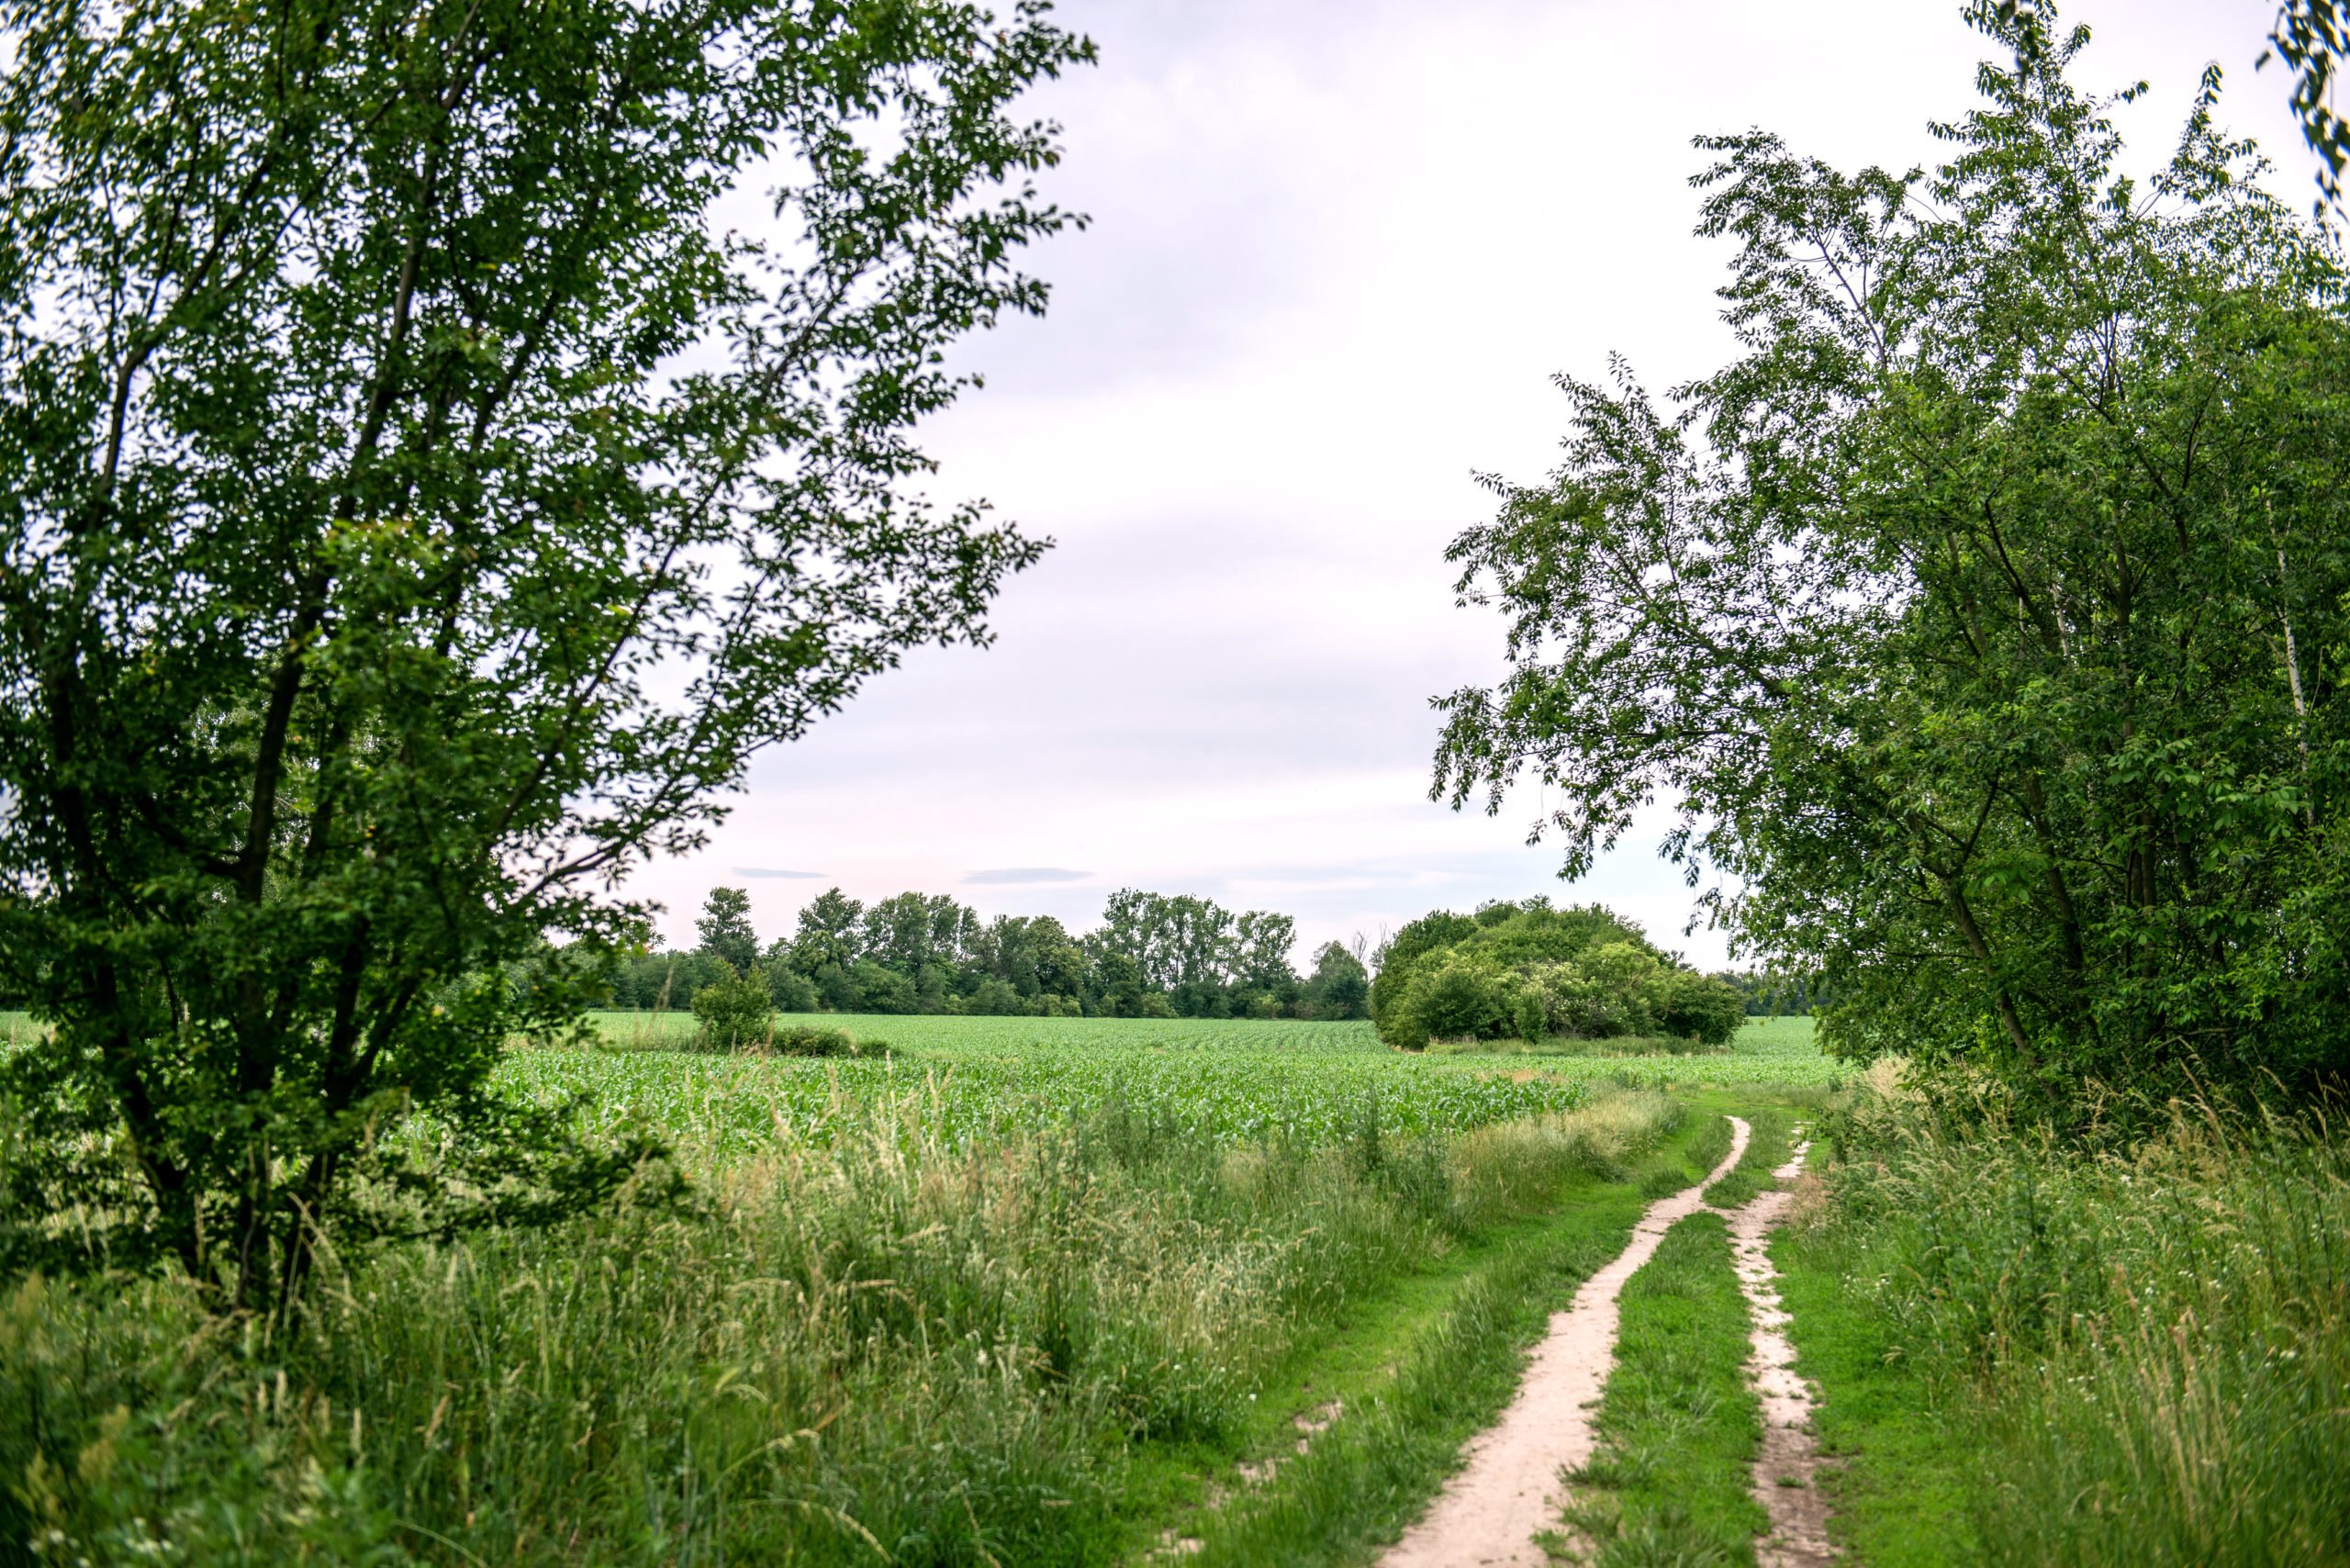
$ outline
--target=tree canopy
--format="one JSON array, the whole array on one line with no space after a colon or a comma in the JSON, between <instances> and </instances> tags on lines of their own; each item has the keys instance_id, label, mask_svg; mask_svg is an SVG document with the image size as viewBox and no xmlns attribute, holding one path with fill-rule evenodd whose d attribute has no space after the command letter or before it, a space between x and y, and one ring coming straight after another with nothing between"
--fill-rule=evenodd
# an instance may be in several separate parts
<instances>
[{"instance_id":1,"label":"tree canopy","mask_svg":"<svg viewBox=\"0 0 2350 1568\"><path fill-rule=\"evenodd\" d=\"M911 431L962 389L941 348L1046 296L1013 264L1022 246L1069 223L1028 182L1057 156L1053 129L1010 115L1025 86L1091 54L1025 0L1005 17L952 0L843 6L813 0L270 0L244 6L18 0L0 24L0 967L55 1034L10 1070L39 1157L11 1163L6 1244L16 1253L89 1241L121 1263L163 1254L257 1305L298 1275L311 1227L414 1232L588 1200L628 1174L639 1150L585 1151L484 1091L504 1039L568 1027L596 978L539 964L527 986L506 978L553 930L589 956L631 940L640 913L613 890L632 865L696 846L757 749L796 737L915 644L984 641L990 596L1042 547L969 505L935 510L912 488L929 466ZM448 1133L431 1180L385 1133L426 1109ZM769 180L772 223L723 229L716 205ZM17 1222L77 1204L91 1231Z\"/></svg>"},{"instance_id":2,"label":"tree canopy","mask_svg":"<svg viewBox=\"0 0 2350 1568\"><path fill-rule=\"evenodd\" d=\"M1701 232L1738 247L1722 299L1740 355L1660 407L1619 363L1606 385L1561 377L1574 421L1563 467L1535 486L1492 479L1500 512L1454 543L1462 599L1507 617L1510 678L1446 697L1436 788L1458 805L1535 777L1559 803L1544 823L1579 872L1660 794L1684 812L1668 847L1692 872L1727 872L1704 897L1743 950L1825 981L1824 1030L1840 1050L1976 1064L2051 1105L2090 1080L2143 1087L2201 1078L2300 1083L2347 1066L2344 661L2350 649L2350 533L2340 525L2350 459L2350 349L2332 242L2261 190L2255 151L2218 129L2218 73L2209 73L2172 159L2144 185L2123 176L2109 106L2068 79L2087 32L2035 37L1983 7L1982 23L2009 56L1980 68L1981 106L1935 130L1953 151L1936 171L1841 173L1760 131L1707 139Z\"/></svg>"},{"instance_id":3,"label":"tree canopy","mask_svg":"<svg viewBox=\"0 0 2350 1568\"><path fill-rule=\"evenodd\" d=\"M1539 898L1484 904L1472 917L1438 911L1406 924L1391 941L1370 991L1371 1012L1382 1040L1413 1050L1444 1039L1603 1039L1629 1036L1683 1037L1716 1047L1727 1043L1747 1015L1744 996L1729 983L1696 973L1652 946L1639 928L1598 905L1555 909Z\"/></svg>"},{"instance_id":4,"label":"tree canopy","mask_svg":"<svg viewBox=\"0 0 2350 1568\"><path fill-rule=\"evenodd\" d=\"M1301 978L1290 962L1296 940L1293 918L1269 911L1231 912L1198 897L1121 890L1110 896L1102 925L1078 935L1051 915L981 915L950 895L907 891L867 905L834 887L813 898L796 913L796 929L768 945L761 966L774 1005L788 1011L1288 1017L1348 1020L1365 1016L1370 977L1360 957L1334 942L1315 951L1312 974ZM746 969L756 948L742 889L712 889L697 925L701 940L691 954L642 951L611 977L610 1001L628 1008L694 1005L699 988Z\"/></svg>"}]
</instances>

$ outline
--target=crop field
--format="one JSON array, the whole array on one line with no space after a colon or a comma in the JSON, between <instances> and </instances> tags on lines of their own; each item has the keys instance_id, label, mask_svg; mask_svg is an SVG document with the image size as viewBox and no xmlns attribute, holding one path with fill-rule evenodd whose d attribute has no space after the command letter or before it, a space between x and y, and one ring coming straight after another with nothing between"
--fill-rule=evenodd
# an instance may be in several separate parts
<instances>
[{"instance_id":1,"label":"crop field","mask_svg":"<svg viewBox=\"0 0 2350 1568\"><path fill-rule=\"evenodd\" d=\"M694 1183L688 1202L330 1259L322 1310L243 1363L237 1346L197 1335L203 1308L185 1285L151 1280L128 1292L62 1282L19 1297L0 1340L0 1414L38 1450L82 1454L128 1420L114 1484L41 1501L65 1541L128 1538L164 1517L192 1561L257 1551L259 1560L490 1562L530 1560L1077 1564L1156 1560L1167 1532L1209 1543L1202 1562L1292 1562L1390 1534L1438 1481L1458 1444L1508 1397L1523 1346L1562 1291L1620 1248L1648 1193L1683 1187L1718 1158L1725 1124L1673 1097L1539 1064L1393 1053L1360 1027L1307 1023L825 1017L892 1044L888 1059L775 1058L653 1048L514 1048L499 1070L505 1089L662 1134ZM1365 1416L1333 1427L1294 1488L1248 1484L1298 1453L1300 1428L1342 1407ZM1289 1511L1315 1486L1348 1497L1376 1474L1382 1500L1302 1525Z\"/></svg>"},{"instance_id":2,"label":"crop field","mask_svg":"<svg viewBox=\"0 0 2350 1568\"><path fill-rule=\"evenodd\" d=\"M498 1070L505 1090L664 1137L692 1184L688 1202L331 1259L322 1310L280 1341L242 1348L204 1333L201 1305L172 1281L28 1286L0 1327L0 1412L20 1447L111 1456L117 1484L28 1493L69 1542L137 1539L161 1518L189 1558L464 1562L530 1560L1080 1564L1368 1562L1445 1487L1467 1438L1499 1416L1550 1316L1624 1246L1648 1200L1689 1187L1728 1153L1729 1114L1756 1125L1745 1164L1711 1201L1752 1200L1804 1122L1833 1108L1841 1130L1817 1150L1819 1203L1774 1242L1800 1365L1843 1467L1820 1481L1851 1560L1887 1567L2031 1557L2032 1530L2058 1529L2079 1562L2329 1560L2341 1497L2300 1483L2338 1457L2343 1182L2338 1157L2292 1139L2236 1141L2195 1119L2127 1159L2075 1157L1997 1130L1954 1144L1910 1127L1899 1092L1820 1055L1807 1017L1750 1022L1723 1052L1608 1055L1606 1044L1462 1054L1390 1051L1360 1024L819 1014L891 1054L846 1059L701 1054L679 1014L600 1016L603 1048L514 1047ZM1617 1558L1651 1541L1688 1561L1735 1561L1752 1531L1746 1327L1717 1219L1698 1215L1624 1286L1624 1338L1595 1419L1612 1459L1581 1476L1577 1519ZM2209 1449L2225 1466L2165 1482L2195 1519L2135 1518L2125 1552L2093 1550L2115 1527L2053 1495L2125 1497L2137 1473ZM2223 1260L2182 1215L2221 1209L2251 1242ZM1700 1347L1718 1417L1693 1424L1675 1412ZM2174 1282L2116 1291L2088 1261L2128 1241L2133 1279ZM2006 1353L2048 1291L2091 1336L2045 1324ZM2261 1499L2256 1520L2221 1506L2231 1484ZM2161 1396L2213 1379L2210 1409ZM2194 1549L2167 1558L2145 1535L2159 1526ZM2109 1366L2097 1345L2126 1341L2143 1352ZM2308 1551L2263 1558L2274 1532Z\"/></svg>"},{"instance_id":3,"label":"crop field","mask_svg":"<svg viewBox=\"0 0 2350 1568\"><path fill-rule=\"evenodd\" d=\"M866 1125L875 1106L916 1104L924 1136L950 1148L1113 1113L1165 1136L1228 1147L1272 1142L1309 1148L1363 1136L1439 1137L1584 1103L1594 1085L1655 1087L1670 1084L1824 1086L1847 1074L1815 1047L1807 1017L1757 1021L1728 1052L1705 1055L1410 1055L1382 1047L1368 1024L1221 1020L1156 1020L818 1014L788 1020L836 1027L890 1045L891 1058L846 1060L704 1055L671 1048L692 1038L689 1014L599 1014L613 1051L519 1050L509 1056L500 1081L543 1101L586 1092L592 1097L582 1114L599 1127L640 1123L661 1132L696 1160L730 1158L784 1144L828 1142L847 1126Z\"/></svg>"}]
</instances>

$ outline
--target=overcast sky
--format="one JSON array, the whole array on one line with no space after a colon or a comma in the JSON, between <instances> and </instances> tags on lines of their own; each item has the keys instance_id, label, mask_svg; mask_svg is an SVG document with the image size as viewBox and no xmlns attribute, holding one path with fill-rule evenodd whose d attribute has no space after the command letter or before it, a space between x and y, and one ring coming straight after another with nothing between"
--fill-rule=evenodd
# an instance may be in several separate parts
<instances>
[{"instance_id":1,"label":"overcast sky","mask_svg":"<svg viewBox=\"0 0 2350 1568\"><path fill-rule=\"evenodd\" d=\"M1575 888L1556 881L1557 852L1523 842L1541 802L1531 794L1494 819L1428 801L1432 695L1503 673L1499 620L1453 606L1444 545L1490 510L1474 472L1535 478L1552 466L1565 411L1550 374L1598 375L1617 351L1655 388L1707 372L1729 352L1714 298L1728 247L1694 239L1694 134L1761 126L1845 167L1933 161L1926 120L1964 113L1984 43L1959 22L1957 0L1685 1L1670 6L1554 0L1068 0L1060 18L1098 40L1101 65L1034 95L1035 112L1061 121L1067 154L1046 194L1093 220L1032 256L1055 290L1047 318L1006 325L966 351L988 383L931 431L940 500L976 495L1058 546L1001 598L993 648L921 651L797 745L768 754L707 852L638 875L678 942L712 884L746 886L762 935L786 933L799 906L834 882L867 900L910 889L956 894L988 913L1054 913L1081 930L1125 884L1297 915L1303 959L1319 941L1528 892L1605 901L1703 964L1724 959L1720 933L1684 933L1693 895L1656 850L1662 813ZM2273 0L2107 0L2065 8L2096 30L2084 81L2154 88L2121 122L2145 162L2166 154L2205 62L2227 71L2223 118L2272 151L2280 191L2302 204L2312 192L2277 67L2252 73Z\"/></svg>"}]
</instances>

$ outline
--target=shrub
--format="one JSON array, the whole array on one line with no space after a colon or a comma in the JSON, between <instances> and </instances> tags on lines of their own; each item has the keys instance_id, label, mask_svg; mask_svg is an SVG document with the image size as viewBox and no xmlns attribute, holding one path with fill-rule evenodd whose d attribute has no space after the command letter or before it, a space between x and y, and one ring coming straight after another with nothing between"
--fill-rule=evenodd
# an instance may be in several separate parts
<instances>
[{"instance_id":1,"label":"shrub","mask_svg":"<svg viewBox=\"0 0 2350 1568\"><path fill-rule=\"evenodd\" d=\"M864 1054L886 1054L886 1048L878 1042L871 1043L877 1049L869 1052L862 1050L845 1030L816 1025L783 1025L773 1032L770 1048L778 1054L813 1057L847 1057Z\"/></svg>"},{"instance_id":2,"label":"shrub","mask_svg":"<svg viewBox=\"0 0 2350 1568\"><path fill-rule=\"evenodd\" d=\"M1736 987L1722 980L1685 970L1670 971L1665 1002L1659 1021L1666 1031L1717 1047L1726 1046L1745 1023L1745 999Z\"/></svg>"},{"instance_id":3,"label":"shrub","mask_svg":"<svg viewBox=\"0 0 2350 1568\"><path fill-rule=\"evenodd\" d=\"M1472 920L1439 913L1413 924L1389 952L1371 991L1371 1014L1382 1039L1404 1048L1423 1048L1430 1039L1599 1039L1672 1033L1715 1047L1726 1044L1743 1019L1743 1000L1735 988L1683 969L1643 938L1636 928L1597 906L1560 910L1533 901L1524 905L1488 904Z\"/></svg>"},{"instance_id":4,"label":"shrub","mask_svg":"<svg viewBox=\"0 0 2350 1568\"><path fill-rule=\"evenodd\" d=\"M755 964L741 973L721 960L714 960L726 970L722 977L696 988L691 1008L700 1026L695 1043L698 1049L730 1051L762 1043L768 1030L773 1007L767 980Z\"/></svg>"},{"instance_id":5,"label":"shrub","mask_svg":"<svg viewBox=\"0 0 2350 1568\"><path fill-rule=\"evenodd\" d=\"M1389 1026L1402 1001L1416 960L1425 954L1451 946L1478 931L1475 922L1444 912L1436 912L1404 925L1385 946L1380 957L1378 973L1369 988L1369 1006L1375 1025L1391 1044L1402 1044L1388 1035Z\"/></svg>"},{"instance_id":6,"label":"shrub","mask_svg":"<svg viewBox=\"0 0 2350 1568\"><path fill-rule=\"evenodd\" d=\"M1602 1039L1647 1032L1649 1011L1640 991L1647 977L1618 967L1615 974L1595 974L1581 963L1565 960L1528 966L1521 974L1516 1017L1519 1037L1531 1041L1551 1035L1583 1039Z\"/></svg>"},{"instance_id":7,"label":"shrub","mask_svg":"<svg viewBox=\"0 0 2350 1568\"><path fill-rule=\"evenodd\" d=\"M1469 958L1447 955L1438 961L1417 969L1392 1014L1389 1043L1415 1049L1424 1047L1430 1039L1467 1036L1489 1038L1513 1028L1514 993L1499 972Z\"/></svg>"}]
</instances>

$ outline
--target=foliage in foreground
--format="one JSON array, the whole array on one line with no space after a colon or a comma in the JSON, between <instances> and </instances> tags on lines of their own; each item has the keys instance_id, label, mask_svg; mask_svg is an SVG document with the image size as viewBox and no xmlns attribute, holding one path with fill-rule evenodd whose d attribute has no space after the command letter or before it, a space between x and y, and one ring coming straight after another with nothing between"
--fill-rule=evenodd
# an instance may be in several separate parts
<instances>
[{"instance_id":1,"label":"foliage in foreground","mask_svg":"<svg viewBox=\"0 0 2350 1568\"><path fill-rule=\"evenodd\" d=\"M956 0L845 6L810 0L284 0L248 6L24 2L0 18L0 972L55 1030L17 1097L25 1126L0 1179L7 1211L75 1210L73 1226L0 1230L0 1272L90 1256L165 1258L247 1306L291 1294L316 1228L351 1238L577 1207L629 1177L631 1150L587 1159L479 1092L508 1036L570 1027L600 976L565 969L512 986L504 972L562 929L587 959L635 940L639 912L610 896L614 880L651 856L692 848L758 748L796 737L915 644L983 641L993 592L1042 548L969 506L936 512L910 491L929 466L911 431L960 392L943 347L1046 296L1013 260L1068 221L1027 184L1057 154L1052 128L1010 118L1024 89L1092 52L1024 0L1005 17ZM385 1131L422 1110L471 1129L480 1157L461 1171L386 1169ZM765 169L790 171L761 234L723 230L711 211Z\"/></svg>"},{"instance_id":2,"label":"foliage in foreground","mask_svg":"<svg viewBox=\"0 0 2350 1568\"><path fill-rule=\"evenodd\" d=\"M1783 1265L1805 1276L1791 1330L1812 1375L1843 1357L1852 1381L1826 1380L1826 1426L1875 1409L1886 1427L1844 1430L1892 1530L1911 1508L1901 1467L1908 1425L1929 1426L1937 1463L1958 1468L1944 1501L1987 1561L2106 1565L2278 1565L2350 1557L2350 1157L2331 1123L2226 1115L2182 1104L2160 1135L2087 1152L1990 1116L1955 1124L1914 1101L1874 1100L1844 1122L1821 1203L1777 1245ZM1889 1375L1898 1383L1887 1395L1860 1386ZM1953 1544L1943 1537L1926 1556L1947 1561Z\"/></svg>"},{"instance_id":3,"label":"foliage in foreground","mask_svg":"<svg viewBox=\"0 0 2350 1568\"><path fill-rule=\"evenodd\" d=\"M1599 1039L1662 1034L1721 1047L1746 1023L1746 999L1731 984L1690 970L1660 952L1636 928L1597 905L1555 910L1539 898L1483 905L1472 918L1438 911L1404 925L1386 946L1370 998L1372 1019L1385 1042L1413 1050L1435 1041Z\"/></svg>"},{"instance_id":4,"label":"foliage in foreground","mask_svg":"<svg viewBox=\"0 0 2350 1568\"><path fill-rule=\"evenodd\" d=\"M2043 35L1975 9L2016 62L1981 68L1982 106L1940 130L1953 155L1935 172L1841 174L1761 132L1708 139L1702 232L1740 248L1722 297L1745 355L1658 408L1619 365L1614 386L1563 380L1573 410L1567 464L1544 485L1495 483L1500 514L1454 543L1463 597L1508 617L1512 678L1450 696L1436 783L1458 805L1532 772L1552 796L1571 871L1585 868L1662 791L1685 805L1673 852L1728 874L1712 900L1750 950L1829 982L1824 1028L1847 1051L1984 1064L2061 1114L2087 1081L2311 1084L2350 1068L2350 534L2341 525L2350 459L2350 344L2333 244L2263 193L2255 153L2216 129L2216 75L2198 99L2174 158L2143 186L2123 176L2109 107L2066 79L2087 34L2061 35L2042 5Z\"/></svg>"},{"instance_id":5,"label":"foliage in foreground","mask_svg":"<svg viewBox=\"0 0 2350 1568\"><path fill-rule=\"evenodd\" d=\"M858 1131L821 1147L800 1141L715 1174L706 1216L634 1214L393 1251L330 1269L315 1312L269 1334L261 1320L220 1323L185 1285L158 1280L21 1284L0 1309L0 1467L22 1483L0 1494L0 1540L30 1541L42 1560L776 1560L901 1563L1103 1562L1125 1541L1120 1487L1133 1442L1216 1442L1237 1429L1267 1372L1393 1275L1486 1227L1545 1209L1576 1175L1617 1176L1676 1126L1681 1113L1662 1096L1634 1093L1445 1141L1360 1137L1332 1147L1230 1147L1114 1105L1078 1125L976 1150L937 1141L923 1092L876 1105Z\"/></svg>"}]
</instances>

